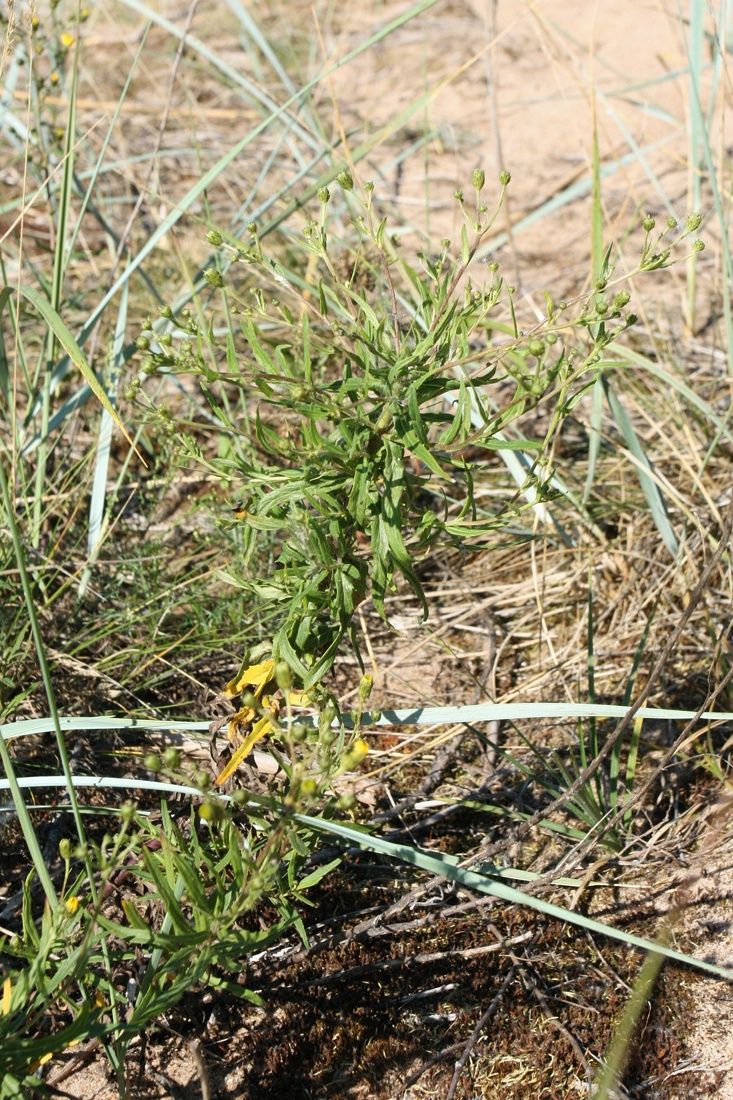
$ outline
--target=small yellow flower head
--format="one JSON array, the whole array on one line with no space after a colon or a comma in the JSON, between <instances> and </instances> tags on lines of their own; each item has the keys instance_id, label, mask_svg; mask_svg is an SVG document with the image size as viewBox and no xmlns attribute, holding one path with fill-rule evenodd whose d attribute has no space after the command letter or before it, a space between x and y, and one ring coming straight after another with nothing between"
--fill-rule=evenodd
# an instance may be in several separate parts
<instances>
[{"instance_id":1,"label":"small yellow flower head","mask_svg":"<svg viewBox=\"0 0 733 1100\"><path fill-rule=\"evenodd\" d=\"M51 75L50 79L52 84L54 85L58 84L60 78L58 72L53 72Z\"/></svg>"},{"instance_id":2,"label":"small yellow flower head","mask_svg":"<svg viewBox=\"0 0 733 1100\"><path fill-rule=\"evenodd\" d=\"M364 739L360 738L350 747L344 755L341 761L341 771L350 771L355 770L364 759L368 753L369 749L369 745Z\"/></svg>"},{"instance_id":3,"label":"small yellow flower head","mask_svg":"<svg viewBox=\"0 0 733 1100\"><path fill-rule=\"evenodd\" d=\"M3 1016L7 1016L10 1012L12 995L12 984L9 975L5 980L3 984L2 998L0 1010Z\"/></svg>"},{"instance_id":4,"label":"small yellow flower head","mask_svg":"<svg viewBox=\"0 0 733 1100\"><path fill-rule=\"evenodd\" d=\"M65 900L64 907L67 915L72 916L78 911L80 903L80 896L73 895Z\"/></svg>"},{"instance_id":5,"label":"small yellow flower head","mask_svg":"<svg viewBox=\"0 0 733 1100\"><path fill-rule=\"evenodd\" d=\"M60 38L62 46L66 49L69 49L75 42L75 37L65 31L64 33L62 33Z\"/></svg>"}]
</instances>

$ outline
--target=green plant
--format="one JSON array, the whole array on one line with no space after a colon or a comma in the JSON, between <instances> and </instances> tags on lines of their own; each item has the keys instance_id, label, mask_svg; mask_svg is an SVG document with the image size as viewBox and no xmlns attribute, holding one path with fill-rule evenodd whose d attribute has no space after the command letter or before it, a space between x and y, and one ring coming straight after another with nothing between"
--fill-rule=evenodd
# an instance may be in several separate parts
<instances>
[{"instance_id":1,"label":"green plant","mask_svg":"<svg viewBox=\"0 0 733 1100\"><path fill-rule=\"evenodd\" d=\"M548 458L553 437L566 417L609 365L605 350L634 324L627 291L615 289L610 246L593 290L572 306L547 299L547 319L520 333L514 316L513 293L492 262L488 287L474 287L469 268L499 211L510 176L502 173L500 197L491 215L483 200L484 172L476 168L472 180L475 199L469 210L462 193L455 194L465 218L457 257L451 259L451 241L443 239L437 254L418 253L419 268L408 264L391 239L370 183L359 194L348 171L339 177L354 240L337 238L327 219L333 199L327 187L319 190L320 217L307 220L290 267L267 257L253 222L246 244L211 229L208 242L222 249L226 262L207 270L206 279L223 296L224 335L218 339L216 313L207 318L164 306L165 332L149 326L137 342L145 358L126 395L145 397L144 380L151 375L194 375L218 425L220 458L207 457L187 424L168 409L147 402L150 414L176 442L181 463L203 463L243 500L233 511L241 527L242 553L222 575L264 606L277 609L279 622L272 638L272 659L286 662L306 688L320 681L330 668L346 634L357 652L354 612L369 592L380 615L386 619L385 600L400 573L428 615L418 564L440 540L464 550L484 544L530 508L565 496ZM495 452L532 454L518 489L493 509L479 503L473 481ZM648 217L638 271L655 270L672 263L671 224L656 234ZM540 409L546 420L542 437L528 440L516 431L524 418ZM693 217L673 242L678 245L700 222ZM239 416L233 413L228 393L240 392ZM267 541L270 563L264 576L255 563L268 560L262 541ZM238 281L236 264L249 269L249 280ZM497 348L490 340L505 333Z\"/></svg>"}]
</instances>

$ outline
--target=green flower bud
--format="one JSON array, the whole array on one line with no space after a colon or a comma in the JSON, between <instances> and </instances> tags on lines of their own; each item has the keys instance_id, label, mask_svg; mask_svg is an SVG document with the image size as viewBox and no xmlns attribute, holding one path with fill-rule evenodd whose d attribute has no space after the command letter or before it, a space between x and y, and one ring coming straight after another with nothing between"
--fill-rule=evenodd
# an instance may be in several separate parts
<instances>
[{"instance_id":1,"label":"green flower bud","mask_svg":"<svg viewBox=\"0 0 733 1100\"><path fill-rule=\"evenodd\" d=\"M120 807L120 812L121 818L124 824L129 825L134 819L138 804L130 800L125 800Z\"/></svg>"},{"instance_id":2,"label":"green flower bud","mask_svg":"<svg viewBox=\"0 0 733 1100\"><path fill-rule=\"evenodd\" d=\"M137 348L142 351L146 351L150 349L150 341L148 337L143 335L139 335L135 342Z\"/></svg>"},{"instance_id":3,"label":"green flower bud","mask_svg":"<svg viewBox=\"0 0 733 1100\"><path fill-rule=\"evenodd\" d=\"M217 247L223 244L223 238L220 232L212 228L206 235L207 241L213 246Z\"/></svg>"},{"instance_id":4,"label":"green flower bud","mask_svg":"<svg viewBox=\"0 0 733 1100\"><path fill-rule=\"evenodd\" d=\"M464 199L463 191L458 191L454 192L454 197L458 203L463 203Z\"/></svg>"},{"instance_id":5,"label":"green flower bud","mask_svg":"<svg viewBox=\"0 0 733 1100\"><path fill-rule=\"evenodd\" d=\"M607 284L607 280L603 278L599 278L595 283L595 290L602 291L606 288Z\"/></svg>"},{"instance_id":6,"label":"green flower bud","mask_svg":"<svg viewBox=\"0 0 733 1100\"><path fill-rule=\"evenodd\" d=\"M159 756L153 754L149 754L145 756L143 763L146 769L156 774L162 770L162 763Z\"/></svg>"},{"instance_id":7,"label":"green flower bud","mask_svg":"<svg viewBox=\"0 0 733 1100\"><path fill-rule=\"evenodd\" d=\"M448 238L442 238L440 243L442 247L446 250L450 247L452 241Z\"/></svg>"},{"instance_id":8,"label":"green flower bud","mask_svg":"<svg viewBox=\"0 0 733 1100\"><path fill-rule=\"evenodd\" d=\"M306 799L311 800L317 796L318 792L318 785L314 779L308 778L303 781L300 788L300 795Z\"/></svg>"},{"instance_id":9,"label":"green flower bud","mask_svg":"<svg viewBox=\"0 0 733 1100\"><path fill-rule=\"evenodd\" d=\"M675 218L671 216L667 218L667 228L671 230L676 228L678 223Z\"/></svg>"},{"instance_id":10,"label":"green flower bud","mask_svg":"<svg viewBox=\"0 0 733 1100\"><path fill-rule=\"evenodd\" d=\"M59 843L59 855L66 863L71 859L72 853L72 846L71 841L67 838L63 838Z\"/></svg>"},{"instance_id":11,"label":"green flower bud","mask_svg":"<svg viewBox=\"0 0 733 1100\"><path fill-rule=\"evenodd\" d=\"M537 338L533 338L528 345L528 351L532 356L539 357L543 354L545 347L543 341Z\"/></svg>"},{"instance_id":12,"label":"green flower bud","mask_svg":"<svg viewBox=\"0 0 733 1100\"><path fill-rule=\"evenodd\" d=\"M246 228L248 233L254 235L257 233L257 223L253 221L247 224Z\"/></svg>"},{"instance_id":13,"label":"green flower bud","mask_svg":"<svg viewBox=\"0 0 733 1100\"><path fill-rule=\"evenodd\" d=\"M622 291L615 296L613 304L615 309L620 309L626 306L630 300L631 296L628 292Z\"/></svg>"},{"instance_id":14,"label":"green flower bud","mask_svg":"<svg viewBox=\"0 0 733 1100\"><path fill-rule=\"evenodd\" d=\"M655 221L652 217L647 215L643 220L642 224L645 231L650 232L654 229L655 225Z\"/></svg>"},{"instance_id":15,"label":"green flower bud","mask_svg":"<svg viewBox=\"0 0 733 1100\"><path fill-rule=\"evenodd\" d=\"M274 676L279 688L284 692L288 692L292 688L293 682L292 672L286 661L279 661L276 665L274 671Z\"/></svg>"},{"instance_id":16,"label":"green flower bud","mask_svg":"<svg viewBox=\"0 0 733 1100\"><path fill-rule=\"evenodd\" d=\"M558 337L557 333L553 332L549 332L546 337L546 343L550 345L554 345L557 341Z\"/></svg>"},{"instance_id":17,"label":"green flower bud","mask_svg":"<svg viewBox=\"0 0 733 1100\"><path fill-rule=\"evenodd\" d=\"M369 697L373 688L373 676L369 674L365 674L361 679L358 690L358 696L361 704L363 705Z\"/></svg>"},{"instance_id":18,"label":"green flower bud","mask_svg":"<svg viewBox=\"0 0 733 1100\"><path fill-rule=\"evenodd\" d=\"M700 252L704 250L706 246L704 242L700 239L696 239L693 244L693 250L696 252Z\"/></svg>"},{"instance_id":19,"label":"green flower bud","mask_svg":"<svg viewBox=\"0 0 733 1100\"><path fill-rule=\"evenodd\" d=\"M204 273L204 277L209 285L215 288L224 288L224 281L221 272L214 268L209 268Z\"/></svg>"},{"instance_id":20,"label":"green flower bud","mask_svg":"<svg viewBox=\"0 0 733 1100\"><path fill-rule=\"evenodd\" d=\"M317 195L318 200L324 205L328 203L330 199L330 192L327 187L323 187L318 190Z\"/></svg>"},{"instance_id":21,"label":"green flower bud","mask_svg":"<svg viewBox=\"0 0 733 1100\"><path fill-rule=\"evenodd\" d=\"M477 192L480 192L484 186L485 182L485 173L483 169L479 168L475 168L472 173L471 182L472 180L472 185Z\"/></svg>"},{"instance_id":22,"label":"green flower bud","mask_svg":"<svg viewBox=\"0 0 733 1100\"><path fill-rule=\"evenodd\" d=\"M626 319L626 325L629 327L634 325L637 323L638 319L637 315L633 313L628 313Z\"/></svg>"},{"instance_id":23,"label":"green flower bud","mask_svg":"<svg viewBox=\"0 0 733 1100\"><path fill-rule=\"evenodd\" d=\"M169 305L165 305L159 311L161 316L167 319L172 320L174 315L172 310Z\"/></svg>"},{"instance_id":24,"label":"green flower bud","mask_svg":"<svg viewBox=\"0 0 733 1100\"><path fill-rule=\"evenodd\" d=\"M702 221L702 215L698 213L692 213L687 216L685 224L687 232L693 232L698 229Z\"/></svg>"},{"instance_id":25,"label":"green flower bud","mask_svg":"<svg viewBox=\"0 0 733 1100\"><path fill-rule=\"evenodd\" d=\"M338 182L345 191L353 191L354 185L352 175L347 171L343 171L336 177Z\"/></svg>"},{"instance_id":26,"label":"green flower bud","mask_svg":"<svg viewBox=\"0 0 733 1100\"><path fill-rule=\"evenodd\" d=\"M170 332L166 332L159 335L158 340L159 344L163 347L168 347L172 346L172 335Z\"/></svg>"},{"instance_id":27,"label":"green flower bud","mask_svg":"<svg viewBox=\"0 0 733 1100\"><path fill-rule=\"evenodd\" d=\"M303 742L308 738L309 729L301 723L297 723L292 726L291 732L290 730L292 741L298 744Z\"/></svg>"},{"instance_id":28,"label":"green flower bud","mask_svg":"<svg viewBox=\"0 0 733 1100\"><path fill-rule=\"evenodd\" d=\"M511 174L505 170L500 173L499 180L500 184L505 187L508 185L511 180Z\"/></svg>"},{"instance_id":29,"label":"green flower bud","mask_svg":"<svg viewBox=\"0 0 733 1100\"><path fill-rule=\"evenodd\" d=\"M374 190L374 186L375 186L373 181L368 181L364 184L364 188L367 193L372 193Z\"/></svg>"},{"instance_id":30,"label":"green flower bud","mask_svg":"<svg viewBox=\"0 0 733 1100\"><path fill-rule=\"evenodd\" d=\"M609 304L607 300L602 299L597 302L595 307L597 314L603 316L607 312L609 308Z\"/></svg>"},{"instance_id":31,"label":"green flower bud","mask_svg":"<svg viewBox=\"0 0 733 1100\"><path fill-rule=\"evenodd\" d=\"M181 754L179 750L172 746L168 746L163 753L163 761L166 767L170 769L179 769L181 762Z\"/></svg>"}]
</instances>

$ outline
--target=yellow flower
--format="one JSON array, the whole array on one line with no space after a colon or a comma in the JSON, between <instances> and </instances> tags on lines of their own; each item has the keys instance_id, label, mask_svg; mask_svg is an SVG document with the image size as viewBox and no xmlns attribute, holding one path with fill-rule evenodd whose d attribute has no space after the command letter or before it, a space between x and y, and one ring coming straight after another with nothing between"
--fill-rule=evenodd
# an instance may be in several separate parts
<instances>
[{"instance_id":1,"label":"yellow flower","mask_svg":"<svg viewBox=\"0 0 733 1100\"><path fill-rule=\"evenodd\" d=\"M80 897L75 895L74 895L67 898L64 904L65 909L67 914L70 916L74 915L78 910L80 902Z\"/></svg>"},{"instance_id":2,"label":"yellow flower","mask_svg":"<svg viewBox=\"0 0 733 1100\"><path fill-rule=\"evenodd\" d=\"M11 1006L12 992L12 984L9 976L4 980L1 1007L2 1015L5 1016L9 1014Z\"/></svg>"},{"instance_id":3,"label":"yellow flower","mask_svg":"<svg viewBox=\"0 0 733 1100\"><path fill-rule=\"evenodd\" d=\"M257 719L257 710L252 707L244 707L229 721L227 734L232 745L237 745L240 736L239 729L243 726L254 723L251 730L235 750L229 761L215 781L217 785L224 783L233 773L252 750L253 746L269 732L279 712L279 703L268 695L263 694L268 685L275 687L275 666L272 658L246 668L231 680L224 689L225 697L232 698L248 690L262 705L266 712ZM307 693L293 691L289 692L289 703L293 706L307 706L310 702Z\"/></svg>"},{"instance_id":4,"label":"yellow flower","mask_svg":"<svg viewBox=\"0 0 733 1100\"><path fill-rule=\"evenodd\" d=\"M258 664L251 666L227 684L224 693L229 699L242 693L248 686L255 696L259 697L267 683L274 677L274 662L271 658Z\"/></svg>"},{"instance_id":5,"label":"yellow flower","mask_svg":"<svg viewBox=\"0 0 733 1100\"><path fill-rule=\"evenodd\" d=\"M74 44L75 40L73 36L66 32L61 34L61 42L64 47L68 49Z\"/></svg>"}]
</instances>

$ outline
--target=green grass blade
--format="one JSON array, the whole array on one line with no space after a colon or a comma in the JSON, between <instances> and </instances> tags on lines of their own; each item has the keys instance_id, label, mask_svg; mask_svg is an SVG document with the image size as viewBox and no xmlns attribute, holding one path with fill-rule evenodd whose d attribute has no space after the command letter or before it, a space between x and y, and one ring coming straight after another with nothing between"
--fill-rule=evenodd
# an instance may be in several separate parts
<instances>
[{"instance_id":1,"label":"green grass blade","mask_svg":"<svg viewBox=\"0 0 733 1100\"><path fill-rule=\"evenodd\" d=\"M132 446L132 441L120 419L110 402L105 392L88 363L77 342L58 314L47 300L32 287L21 284L20 293L37 311L45 321L70 359L80 371L94 394L118 426L127 440ZM5 307L13 292L13 287L4 287L0 293L0 318Z\"/></svg>"},{"instance_id":2,"label":"green grass blade","mask_svg":"<svg viewBox=\"0 0 733 1100\"><path fill-rule=\"evenodd\" d=\"M733 979L733 970L701 960L606 924L525 893L493 878L459 866L448 857L390 841L381 837L368 835L349 826L336 822L294 813L294 819L311 828L336 836L350 845L380 854L458 883L466 889L494 896L510 904L528 907L540 913L591 932L605 936L647 952L658 953L670 959L727 979Z\"/></svg>"},{"instance_id":3,"label":"green grass blade","mask_svg":"<svg viewBox=\"0 0 733 1100\"><path fill-rule=\"evenodd\" d=\"M637 461L637 473L641 487L662 540L672 556L676 558L679 550L679 543L668 517L663 496L656 482L646 471L651 472L652 467L641 446L631 423L615 391L608 380L603 378L604 389L612 414L630 452Z\"/></svg>"}]
</instances>

